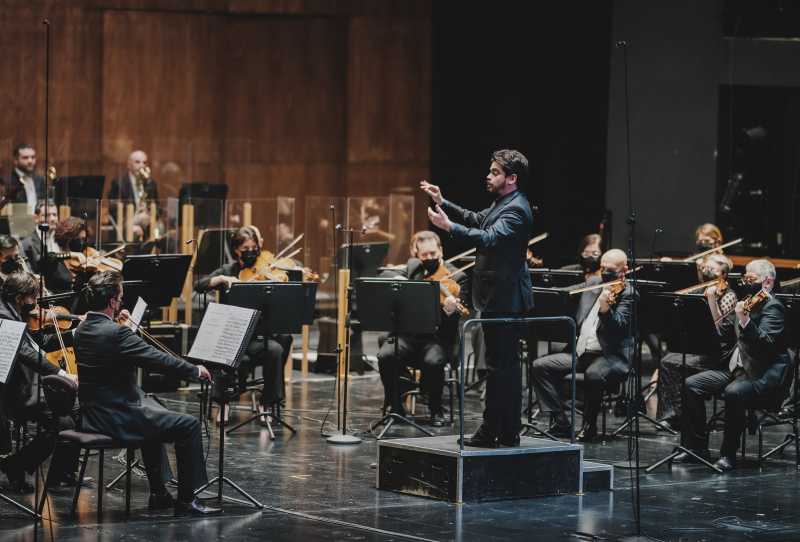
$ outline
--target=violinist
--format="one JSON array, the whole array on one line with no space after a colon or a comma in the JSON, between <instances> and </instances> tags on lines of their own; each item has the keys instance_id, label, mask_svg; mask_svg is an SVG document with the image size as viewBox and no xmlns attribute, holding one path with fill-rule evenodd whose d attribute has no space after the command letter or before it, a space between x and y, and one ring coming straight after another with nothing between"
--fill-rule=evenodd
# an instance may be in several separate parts
<instances>
[{"instance_id":1,"label":"violinist","mask_svg":"<svg viewBox=\"0 0 800 542\"><path fill-rule=\"evenodd\" d=\"M6 277L16 272L22 271L24 267L23 259L20 255L19 243L15 238L9 235L0 235L0 286Z\"/></svg>"},{"instance_id":2,"label":"violinist","mask_svg":"<svg viewBox=\"0 0 800 542\"><path fill-rule=\"evenodd\" d=\"M71 265L72 255L78 261L82 255L86 247L87 234L85 224L81 218L73 217L67 217L58 222L55 229L54 239L59 251L48 253L48 268L44 278L48 290L55 293L73 291L77 279L83 280L80 261L75 265ZM66 259L62 256L70 254L70 259Z\"/></svg>"},{"instance_id":3,"label":"violinist","mask_svg":"<svg viewBox=\"0 0 800 542\"><path fill-rule=\"evenodd\" d=\"M7 476L12 489L20 493L31 493L33 489L26 479L26 473L31 474L52 452L58 431L75 428L74 418L66 417L54 420L45 402L38 400L33 390L34 372L44 376L54 374L76 378L48 362L40 347L30 333L26 332L21 343L12 371L5 385L0 385L0 408L8 418L20 423L31 421L38 422L44 430L16 453L0 461L0 468ZM36 300L39 294L39 282L31 273L19 272L8 276L3 284L0 305L0 318L17 321L25 321L38 310ZM53 485L74 485L76 481L75 473L80 449L70 445L58 444L50 467L54 475L50 478ZM1 441L9 442L8 428L4 425L0 430L5 433ZM41 344L49 342L49 337L40 337Z\"/></svg>"},{"instance_id":4,"label":"violinist","mask_svg":"<svg viewBox=\"0 0 800 542\"><path fill-rule=\"evenodd\" d=\"M630 284L620 283L625 286L620 291L609 285L582 293L576 320L579 329L576 346L577 370L584 372L584 413L583 428L579 435L581 441L591 441L597 438L597 417L600 411L602 394L605 389L621 383L628 373L633 356L634 344L632 325L632 310L635 299L638 295ZM571 372L572 354L566 351L540 357L533 362L532 371L533 383L542 411L550 414L552 423L549 431L552 435L564 438L570 436L571 425L567 418L559 392L563 378ZM611 249L601 256L600 265L602 283L606 284L623 279L628 269L626 253L618 249Z\"/></svg>"},{"instance_id":5,"label":"violinist","mask_svg":"<svg viewBox=\"0 0 800 542\"><path fill-rule=\"evenodd\" d=\"M266 337L262 334L256 334L242 357L239 369L240 386L244 388L247 376L254 366L262 366L263 383L260 406L262 412L282 401L284 397L284 383L283 375L284 363L291 349L292 335L273 335ZM262 252L261 236L255 227L245 226L238 229L231 240L231 247L235 260L219 268L206 277L198 281L195 290L201 294L214 290L228 290L232 284L240 281L240 277L255 276L262 281L264 277L258 276L259 272L254 271L259 260L266 252Z\"/></svg>"},{"instance_id":6,"label":"violinist","mask_svg":"<svg viewBox=\"0 0 800 542\"><path fill-rule=\"evenodd\" d=\"M41 247L42 233L38 226L43 221L47 220L48 228L45 245L45 253L52 252L58 252L59 250L54 238L56 227L58 223L57 207L54 202L50 201L45 205L45 200L40 200L38 204L34 220L37 225L29 235L21 239L21 248L28 260L32 272L39 273L41 262ZM45 208L47 208L47 215L45 218Z\"/></svg>"},{"instance_id":7,"label":"violinist","mask_svg":"<svg viewBox=\"0 0 800 542\"><path fill-rule=\"evenodd\" d=\"M662 359L658 374L658 398L657 417L661 422L678 430L681 418L681 393L683 373L683 353L667 353ZM712 317L715 321L724 313L730 312L737 300L735 292L727 286L727 277L733 265L729 258L720 254L712 254L706 257L701 268L704 281L719 281L706 287L704 293ZM735 345L735 335L724 336L720 333L720 350L713 355L686 354L685 359L687 376L692 375L704 370L723 368L729 359Z\"/></svg>"},{"instance_id":8,"label":"violinist","mask_svg":"<svg viewBox=\"0 0 800 542\"><path fill-rule=\"evenodd\" d=\"M581 285L590 285L589 282L593 277L600 278L600 259L602 255L602 237L596 233L592 233L586 235L582 238L578 253L579 257L578 263L564 266L561 268L565 270L582 271L586 282Z\"/></svg>"},{"instance_id":9,"label":"violinist","mask_svg":"<svg viewBox=\"0 0 800 542\"><path fill-rule=\"evenodd\" d=\"M386 336L379 339L380 347L378 355L380 375L384 388L385 399L384 404L389 406L392 412L405 417L406 413L401 400L400 374L408 366L421 369L421 389L428 399L430 422L431 426L440 427L444 425L444 417L442 407L442 396L445 377L444 368L453 355L457 339L457 331L461 302L459 298L464 299L463 288L444 296L442 307L444 313L440 327L435 334ZM401 275L412 280L425 280L440 274L447 275L457 269L442 261L442 249L440 237L432 231L419 231L413 235L410 244L411 257ZM462 283L466 283L464 275L453 277Z\"/></svg>"},{"instance_id":10,"label":"violinist","mask_svg":"<svg viewBox=\"0 0 800 542\"><path fill-rule=\"evenodd\" d=\"M736 467L736 456L746 419L746 407L756 407L764 401L773 402L780 399L790 368L789 356L785 344L784 306L772 293L775 283L776 274L774 265L766 259L749 261L742 279L743 289L748 298L736 302L733 310L720 321L720 333L735 332L736 344L726 366L703 371L688 378L686 382L686 408L688 426L682 428L683 441L687 447L702 457L709 458L705 399L722 391L725 402L724 434L719 459L714 465L724 472ZM674 462L686 462L694 460L687 453L675 457Z\"/></svg>"}]
</instances>

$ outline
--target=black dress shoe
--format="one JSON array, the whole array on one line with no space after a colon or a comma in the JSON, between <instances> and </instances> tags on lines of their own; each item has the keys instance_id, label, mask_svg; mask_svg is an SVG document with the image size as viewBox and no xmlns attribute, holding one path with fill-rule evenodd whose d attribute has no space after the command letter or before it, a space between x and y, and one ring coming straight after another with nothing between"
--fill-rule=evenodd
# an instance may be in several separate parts
<instances>
[{"instance_id":1,"label":"black dress shoe","mask_svg":"<svg viewBox=\"0 0 800 542\"><path fill-rule=\"evenodd\" d=\"M519 434L512 434L514 435L499 437L498 439L498 443L500 447L518 447L520 444L520 438Z\"/></svg>"},{"instance_id":2,"label":"black dress shoe","mask_svg":"<svg viewBox=\"0 0 800 542\"><path fill-rule=\"evenodd\" d=\"M168 509L176 506L176 502L173 496L167 491L165 489L163 493L155 493L151 492L148 501L148 508L151 510L159 510Z\"/></svg>"},{"instance_id":3,"label":"black dress shoe","mask_svg":"<svg viewBox=\"0 0 800 542\"><path fill-rule=\"evenodd\" d=\"M587 443L600 441L596 425L587 425L580 431L576 438L580 442Z\"/></svg>"},{"instance_id":4,"label":"black dress shoe","mask_svg":"<svg viewBox=\"0 0 800 542\"><path fill-rule=\"evenodd\" d=\"M725 456L721 456L718 461L713 465L723 472L727 472L733 470L736 464L735 458Z\"/></svg>"},{"instance_id":5,"label":"black dress shoe","mask_svg":"<svg viewBox=\"0 0 800 542\"><path fill-rule=\"evenodd\" d=\"M476 432L470 437L465 437L463 445L471 447L492 448L497 447L497 438L495 434L487 429L485 425L482 424Z\"/></svg>"},{"instance_id":6,"label":"black dress shoe","mask_svg":"<svg viewBox=\"0 0 800 542\"><path fill-rule=\"evenodd\" d=\"M221 514L223 509L205 506L200 500L195 498L192 502L175 501L175 506L174 508L175 516L185 516L189 515L196 516L205 516Z\"/></svg>"},{"instance_id":7,"label":"black dress shoe","mask_svg":"<svg viewBox=\"0 0 800 542\"><path fill-rule=\"evenodd\" d=\"M445 424L445 418L443 413L441 409L431 410L430 419L430 425L434 427L443 427Z\"/></svg>"},{"instance_id":8,"label":"black dress shoe","mask_svg":"<svg viewBox=\"0 0 800 542\"><path fill-rule=\"evenodd\" d=\"M700 463L700 461L693 456L686 452L682 452L674 458L673 457L672 463L686 464L695 463ZM705 450L692 450L693 453L705 460L710 462L710 453L707 449Z\"/></svg>"}]
</instances>

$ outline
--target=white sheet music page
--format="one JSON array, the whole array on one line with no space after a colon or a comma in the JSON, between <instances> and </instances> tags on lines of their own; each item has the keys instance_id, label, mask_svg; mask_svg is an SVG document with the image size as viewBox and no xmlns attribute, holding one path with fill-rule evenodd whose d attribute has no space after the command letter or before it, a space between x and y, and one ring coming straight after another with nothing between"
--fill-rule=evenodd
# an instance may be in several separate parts
<instances>
[{"instance_id":1,"label":"white sheet music page","mask_svg":"<svg viewBox=\"0 0 800 542\"><path fill-rule=\"evenodd\" d=\"M137 330L141 323L141 321L147 308L147 303L140 297L138 296L136 304L131 314L131 318L127 320L125 324L130 328L135 331Z\"/></svg>"},{"instance_id":2,"label":"white sheet music page","mask_svg":"<svg viewBox=\"0 0 800 542\"><path fill-rule=\"evenodd\" d=\"M13 366L14 361L21 341L26 329L26 323L10 320L0 319L0 383L5 383Z\"/></svg>"},{"instance_id":3,"label":"white sheet music page","mask_svg":"<svg viewBox=\"0 0 800 542\"><path fill-rule=\"evenodd\" d=\"M229 305L225 305L211 302L208 306L193 344L188 355L190 358L228 365L232 365L241 346L256 311L250 309Z\"/></svg>"}]
</instances>

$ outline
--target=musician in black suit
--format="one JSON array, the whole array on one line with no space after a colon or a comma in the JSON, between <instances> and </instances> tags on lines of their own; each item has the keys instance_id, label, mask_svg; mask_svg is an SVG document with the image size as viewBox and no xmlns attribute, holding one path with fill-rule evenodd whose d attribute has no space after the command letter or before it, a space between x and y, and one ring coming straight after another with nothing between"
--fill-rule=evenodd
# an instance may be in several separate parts
<instances>
[{"instance_id":1,"label":"musician in black suit","mask_svg":"<svg viewBox=\"0 0 800 542\"><path fill-rule=\"evenodd\" d=\"M141 186L137 177L141 170L148 165L148 157L142 150L135 150L129 156L127 162L127 169L126 173L112 180L110 186L108 197L109 200L120 200L127 202L134 203L138 207L142 195L149 201L156 201L158 197L157 182L152 177L148 177Z\"/></svg>"},{"instance_id":2,"label":"musician in black suit","mask_svg":"<svg viewBox=\"0 0 800 542\"><path fill-rule=\"evenodd\" d=\"M400 373L408 366L419 368L421 372L420 388L427 397L431 425L438 427L444 426L444 418L442 408L442 396L445 377L444 366L453 358L458 333L459 307L464 307L456 295L447 296L442 305L444 313L437 333L416 335L405 334L381 337L378 356L380 373L385 393L385 404L391 406L392 411L402 416L406 415L401 399L401 390L399 384ZM442 260L442 249L440 237L432 231L419 231L411 239L411 257L408 261L406 267L400 271L400 276L413 280L424 280L433 275L443 266L448 272L455 272L456 268Z\"/></svg>"},{"instance_id":3,"label":"musician in black suit","mask_svg":"<svg viewBox=\"0 0 800 542\"><path fill-rule=\"evenodd\" d=\"M251 341L240 361L239 370L240 385L245 385L248 373L256 366L261 366L263 378L261 401L262 411L280 403L284 397L284 363L290 351L292 343L292 335L273 335L265 337L263 333L257 333ZM231 239L231 247L236 260L222 266L197 282L195 290L201 294L214 290L227 291L232 283L239 282L240 272L244 269L253 269L260 255L263 243L259 230L251 225L239 228Z\"/></svg>"},{"instance_id":4,"label":"musician in black suit","mask_svg":"<svg viewBox=\"0 0 800 542\"><path fill-rule=\"evenodd\" d=\"M36 151L31 145L22 143L16 146L13 152L13 169L8 180L0 179L3 189L3 196L6 201L12 203L28 203L29 214L33 215L38 199L45 197L44 190L44 178L35 174L36 160Z\"/></svg>"},{"instance_id":5,"label":"musician in black suit","mask_svg":"<svg viewBox=\"0 0 800 542\"><path fill-rule=\"evenodd\" d=\"M521 316L533 307L532 287L526 260L527 246L532 230L532 211L528 200L520 190L520 183L527 174L529 161L517 150L499 150L492 154L485 189L496 198L490 207L479 212L466 210L444 199L439 188L424 181L420 185L436 205L436 210L428 209L429 220L437 227L449 233L452 238L476 247L476 260L471 287L473 304L483 318L512 317ZM521 326L483 324L488 374L486 385L486 401L483 423L472 437L465 439L465 445L486 447L518 445L519 441L522 390L519 343L523 330ZM449 219L448 213L463 224L454 223Z\"/></svg>"},{"instance_id":6,"label":"musician in black suit","mask_svg":"<svg viewBox=\"0 0 800 542\"><path fill-rule=\"evenodd\" d=\"M201 425L197 417L172 412L146 398L136 382L136 368L173 373L186 380L210 380L211 376L205 367L193 365L159 350L148 344L128 327L115 322L122 309L123 291L121 274L113 270L94 274L86 286L89 311L75 332L74 342L79 374L79 397L81 405L81 427L83 431L107 435L115 440L140 445L150 486L150 508L158 509L174 506L176 514L191 513L201 515L220 512L205 506L194 497L194 491L207 481L203 456ZM164 486L162 475L162 445L166 442L175 442L178 476L178 500L174 500Z\"/></svg>"},{"instance_id":7,"label":"musician in black suit","mask_svg":"<svg viewBox=\"0 0 800 542\"><path fill-rule=\"evenodd\" d=\"M597 437L597 417L600 411L603 390L622 382L628 373L634 349L634 336L632 328L632 312L637 294L630 284L626 284L622 291L613 296L610 286L582 293L576 317L579 332L576 345L577 371L584 373L584 426L579 438L585 441L591 441ZM565 414L559 391L565 376L571 372L572 352L564 352L544 356L535 360L532 367L533 383L542 411L551 415L553 422L550 432L555 436L566 437L570 435L571 425ZM627 268L627 255L619 249L611 249L601 256L601 280L595 279L588 281L597 284L610 282L623 278Z\"/></svg>"},{"instance_id":8,"label":"musician in black suit","mask_svg":"<svg viewBox=\"0 0 800 542\"><path fill-rule=\"evenodd\" d=\"M788 385L790 362L784 339L784 305L771 294L775 283L775 266L767 260L753 260L747 264L743 279L745 294L764 298L748 312L745 307L745 300L737 302L734 311L720 324L720 332L725 335L732 327L737 337L736 345L726 368L703 371L688 378L686 382L686 418L688 426L682 428L684 444L698 455L709 458L708 439L704 399L723 391L725 403L725 419L723 440L720 451L720 457L714 466L726 472L736 467L736 454L745 424L746 408L765 403L779 403ZM686 453L675 457L674 462L689 462L694 459Z\"/></svg>"},{"instance_id":9,"label":"musician in black suit","mask_svg":"<svg viewBox=\"0 0 800 542\"><path fill-rule=\"evenodd\" d=\"M33 389L35 373L45 376L56 374L76 379L75 375L70 375L47 360L38 343L52 347L55 340L54 336L38 334L39 343L30 333L25 332L11 373L5 385L0 385L0 408L3 412L0 418L6 417L19 423L30 421L38 422L42 430L33 440L26 444L17 452L0 462L0 469L6 473L13 490L22 493L32 492L33 488L26 480L26 473L31 474L52 453L58 431L75 427L74 420L68 416L54 420L44 401L38 401ZM27 321L28 316L36 314L38 310L36 303L39 292L39 282L31 273L17 272L8 276L3 284L0 305L0 320ZM79 449L70 445L59 445L51 465L50 481L52 485L74 485ZM0 429L3 434L0 440L7 445L11 440L5 423Z\"/></svg>"},{"instance_id":10,"label":"musician in black suit","mask_svg":"<svg viewBox=\"0 0 800 542\"><path fill-rule=\"evenodd\" d=\"M42 256L41 249L41 239L42 233L37 226L45 219L45 204L44 200L39 200L34 218L37 225L31 233L27 236L21 239L21 248L29 262L30 270L36 273L40 273ZM47 207L47 216L48 230L45 245L45 253L54 252L59 252L59 248L55 240L55 233L58 222L58 217L57 208L54 202L48 202Z\"/></svg>"}]
</instances>

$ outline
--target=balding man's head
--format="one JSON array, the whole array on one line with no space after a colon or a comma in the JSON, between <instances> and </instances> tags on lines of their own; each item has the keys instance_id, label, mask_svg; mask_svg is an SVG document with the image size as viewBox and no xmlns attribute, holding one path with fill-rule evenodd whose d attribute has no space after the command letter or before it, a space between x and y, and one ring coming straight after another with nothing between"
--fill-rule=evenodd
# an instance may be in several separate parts
<instances>
[{"instance_id":1,"label":"balding man's head","mask_svg":"<svg viewBox=\"0 0 800 542\"><path fill-rule=\"evenodd\" d=\"M627 270L627 256L625 252L619 249L610 249L602 255L601 262L601 269L604 275L612 273L619 276Z\"/></svg>"},{"instance_id":2,"label":"balding man's head","mask_svg":"<svg viewBox=\"0 0 800 542\"><path fill-rule=\"evenodd\" d=\"M140 150L135 150L129 155L127 165L128 169L131 173L135 173L139 171L143 166L147 165L148 158L145 152Z\"/></svg>"}]
</instances>

